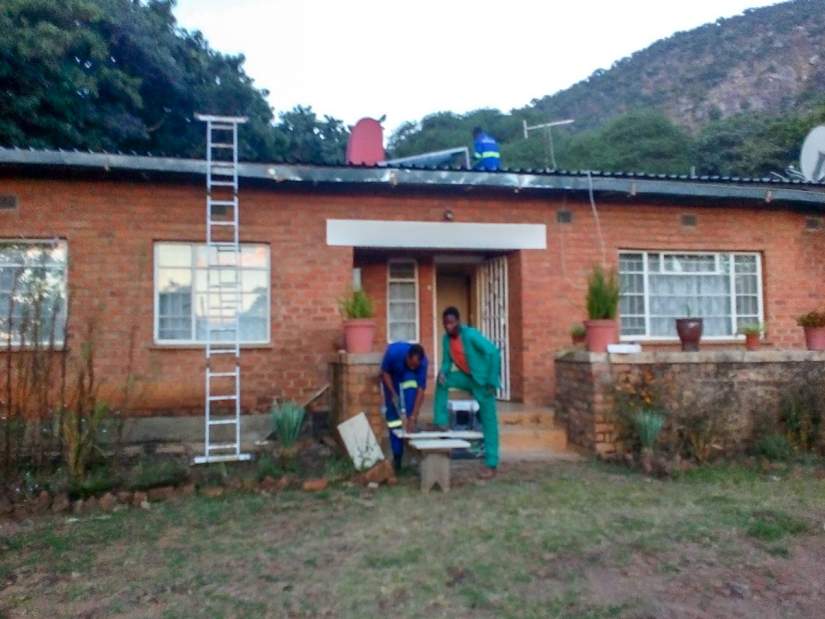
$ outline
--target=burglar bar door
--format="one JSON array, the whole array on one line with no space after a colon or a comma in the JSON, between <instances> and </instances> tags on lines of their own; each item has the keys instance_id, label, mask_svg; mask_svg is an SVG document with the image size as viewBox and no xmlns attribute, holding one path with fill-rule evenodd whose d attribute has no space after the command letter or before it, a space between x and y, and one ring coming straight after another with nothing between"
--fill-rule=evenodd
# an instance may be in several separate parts
<instances>
[{"instance_id":1,"label":"burglar bar door","mask_svg":"<svg viewBox=\"0 0 825 619\"><path fill-rule=\"evenodd\" d=\"M479 326L484 335L494 343L500 350L500 379L501 387L497 394L498 400L510 400L510 369L509 346L508 302L507 260L505 256L499 256L485 261L479 267L477 277L477 288L479 315Z\"/></svg>"}]
</instances>

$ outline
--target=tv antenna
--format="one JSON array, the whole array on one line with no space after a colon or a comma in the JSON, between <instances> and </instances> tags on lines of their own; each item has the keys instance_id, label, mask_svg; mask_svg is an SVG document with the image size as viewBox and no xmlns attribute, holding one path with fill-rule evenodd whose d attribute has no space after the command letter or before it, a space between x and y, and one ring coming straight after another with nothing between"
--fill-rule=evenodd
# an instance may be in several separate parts
<instances>
[{"instance_id":1,"label":"tv antenna","mask_svg":"<svg viewBox=\"0 0 825 619\"><path fill-rule=\"evenodd\" d=\"M806 181L813 182L823 182L825 179L825 125L820 125L809 132L803 144L800 156L800 170Z\"/></svg>"},{"instance_id":2,"label":"tv antenna","mask_svg":"<svg viewBox=\"0 0 825 619\"><path fill-rule=\"evenodd\" d=\"M565 125L570 125L576 121L573 119L566 119L529 126L526 120L523 120L523 126L524 138L528 139L530 131L541 130L545 130L545 164L547 168L557 169L557 165L555 157L554 146L552 135L552 128Z\"/></svg>"}]
</instances>

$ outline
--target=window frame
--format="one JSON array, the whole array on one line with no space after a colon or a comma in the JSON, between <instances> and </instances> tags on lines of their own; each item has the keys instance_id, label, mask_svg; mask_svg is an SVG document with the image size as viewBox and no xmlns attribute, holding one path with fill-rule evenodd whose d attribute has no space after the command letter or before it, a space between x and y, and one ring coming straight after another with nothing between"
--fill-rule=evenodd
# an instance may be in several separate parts
<instances>
[{"instance_id":1,"label":"window frame","mask_svg":"<svg viewBox=\"0 0 825 619\"><path fill-rule=\"evenodd\" d=\"M159 248L163 245L183 245L191 247L207 246L206 242L196 241L179 241L155 240L153 245L153 342L155 346L172 348L183 347L205 348L206 343L195 339L179 340L159 339L160 321L160 294L158 286L158 276L160 268L159 259ZM266 339L260 340L240 341L240 347L250 347L270 345L272 340L272 318L271 295L272 290L271 269L271 246L266 243L251 241L240 243L241 247L246 246L266 246L268 251L268 261L265 269L253 268L252 270L265 271L267 286ZM190 260L190 270L192 285L190 294L192 295L191 306L191 333L196 334L195 296L199 293L195 290L197 269L194 260ZM186 268L184 267L167 267L171 268Z\"/></svg>"},{"instance_id":2,"label":"window frame","mask_svg":"<svg viewBox=\"0 0 825 619\"><path fill-rule=\"evenodd\" d=\"M64 350L67 342L66 333L68 326L69 288L68 282L69 278L69 263L70 259L68 239L62 237L40 238L7 238L0 238L0 247L6 244L13 245L29 244L47 246L63 245L65 249L65 263L63 267L62 294L64 301L63 330L63 337L54 341L54 350ZM48 341L38 343L37 345L30 343L23 345L11 338L10 342L0 339L0 352L7 350L30 350L49 345Z\"/></svg>"},{"instance_id":3,"label":"window frame","mask_svg":"<svg viewBox=\"0 0 825 619\"><path fill-rule=\"evenodd\" d=\"M388 344L394 342L403 340L395 340L391 339L391 325L394 321L391 320L391 283L413 283L415 292L414 302L415 304L415 335L414 339L406 340L412 343L420 343L420 310L419 287L419 271L417 258L390 258L387 262L386 307L386 339ZM413 278L392 278L391 267L394 264L412 264L414 272Z\"/></svg>"},{"instance_id":4,"label":"window frame","mask_svg":"<svg viewBox=\"0 0 825 619\"><path fill-rule=\"evenodd\" d=\"M705 251L689 250L621 249L616 256L620 259L624 254L639 254L643 255L644 303L644 315L646 335L621 335L621 322L619 323L620 341L625 342L679 342L679 336L649 335L651 319L649 310L650 304L648 254L658 254L662 257L669 255L712 255L717 266L722 255L730 256L732 268L729 275L731 287L731 312L730 319L735 332L731 335L713 336L703 335L703 341L718 342L744 341L745 336L736 332L738 317L736 309L735 266L735 257L740 256L754 257L756 261L757 288L756 293L757 299L758 323L765 325L762 253L757 251L729 251L721 250ZM711 274L706 272L693 272L689 275ZM765 329L760 337L765 338ZM663 270L661 274L667 274ZM617 273L621 275L620 269ZM717 275L721 273L712 273Z\"/></svg>"}]
</instances>

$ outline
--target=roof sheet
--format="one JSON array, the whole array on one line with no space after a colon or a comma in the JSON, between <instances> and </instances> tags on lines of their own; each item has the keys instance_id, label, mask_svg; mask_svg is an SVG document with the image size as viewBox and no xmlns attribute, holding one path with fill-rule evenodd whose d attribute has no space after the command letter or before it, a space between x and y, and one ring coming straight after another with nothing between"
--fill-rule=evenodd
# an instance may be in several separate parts
<instances>
[{"instance_id":1,"label":"roof sheet","mask_svg":"<svg viewBox=\"0 0 825 619\"><path fill-rule=\"evenodd\" d=\"M754 200L765 203L778 202L825 206L825 184L767 178L680 175L625 172L518 169L507 169L496 171L477 171L458 168L432 167L406 164L366 166L284 162L262 163L244 162L239 164L239 177L285 183L382 185L395 186L483 188L539 192L617 192L632 196L662 196ZM0 165L48 170L73 169L193 175L205 174L205 160L117 153L0 148Z\"/></svg>"}]
</instances>

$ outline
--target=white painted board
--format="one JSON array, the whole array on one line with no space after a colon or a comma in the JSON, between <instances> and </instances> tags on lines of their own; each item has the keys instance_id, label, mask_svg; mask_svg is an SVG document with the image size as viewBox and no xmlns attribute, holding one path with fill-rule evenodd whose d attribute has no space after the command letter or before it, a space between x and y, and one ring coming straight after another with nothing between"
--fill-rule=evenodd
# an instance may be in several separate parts
<instances>
[{"instance_id":1,"label":"white painted board","mask_svg":"<svg viewBox=\"0 0 825 619\"><path fill-rule=\"evenodd\" d=\"M368 469L378 462L384 459L384 455L378 442L368 422L366 415L362 412L338 425L338 431L352 460L356 470L360 471Z\"/></svg>"},{"instance_id":2,"label":"white painted board","mask_svg":"<svg viewBox=\"0 0 825 619\"><path fill-rule=\"evenodd\" d=\"M394 430L393 432L398 438L415 440L424 439L452 439L475 440L481 440L483 436L482 432L470 431L427 431L408 433L404 430Z\"/></svg>"},{"instance_id":3,"label":"white painted board","mask_svg":"<svg viewBox=\"0 0 825 619\"><path fill-rule=\"evenodd\" d=\"M468 448L471 446L468 441L455 439L423 439L421 440L413 440L409 443L416 449L424 451L436 451L461 448Z\"/></svg>"},{"instance_id":4,"label":"white painted board","mask_svg":"<svg viewBox=\"0 0 825 619\"><path fill-rule=\"evenodd\" d=\"M330 219L326 221L328 246L343 246L385 248L453 249L492 250L547 249L547 230L544 224L484 223L371 220L346 220Z\"/></svg>"}]
</instances>

